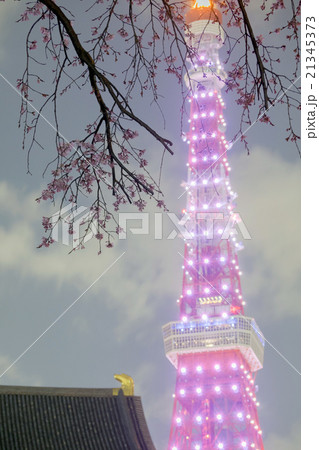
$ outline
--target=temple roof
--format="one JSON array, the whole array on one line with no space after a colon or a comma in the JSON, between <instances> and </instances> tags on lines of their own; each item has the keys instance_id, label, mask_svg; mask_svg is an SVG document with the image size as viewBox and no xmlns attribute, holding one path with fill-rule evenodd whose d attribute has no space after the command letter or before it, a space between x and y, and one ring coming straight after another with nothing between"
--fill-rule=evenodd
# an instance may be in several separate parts
<instances>
[{"instance_id":1,"label":"temple roof","mask_svg":"<svg viewBox=\"0 0 319 450\"><path fill-rule=\"evenodd\" d=\"M140 397L134 396L124 396L121 388L116 396L113 389L58 388L11 386L0 386L0 448L8 450L58 449L79 450L83 449L132 450L155 450L146 422Z\"/></svg>"}]
</instances>

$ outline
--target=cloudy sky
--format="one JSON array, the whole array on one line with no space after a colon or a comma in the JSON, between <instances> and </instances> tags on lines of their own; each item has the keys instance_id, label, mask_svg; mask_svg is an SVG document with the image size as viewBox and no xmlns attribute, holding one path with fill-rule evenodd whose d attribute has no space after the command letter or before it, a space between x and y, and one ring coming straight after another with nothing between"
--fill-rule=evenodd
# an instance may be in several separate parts
<instances>
[{"instance_id":1,"label":"cloudy sky","mask_svg":"<svg viewBox=\"0 0 319 450\"><path fill-rule=\"evenodd\" d=\"M0 78L1 119L0 216L0 374L5 371L75 300L79 299L0 379L1 384L49 386L102 387L115 386L114 373L128 373L134 378L137 394L142 396L147 419L156 447L164 450L168 437L176 372L165 357L160 326L177 318L176 300L181 290L182 273L180 252L184 251L181 239L155 241L152 231L149 236L131 236L98 256L96 245L92 240L82 253L68 254L69 247L59 244L48 250L36 248L40 241L42 216L54 211L48 207L34 202L46 183L41 174L47 150L36 150L31 159L32 176L26 173L26 154L21 150L22 132L17 127L20 98L4 79ZM270 114L277 127L271 129L257 123L248 133L252 149L250 157L238 143L229 154L232 170L232 185L238 194L238 209L252 237L239 255L243 275L242 279L243 291L247 300L246 315L255 317L267 340L264 367L258 375L260 409L259 414L266 450L298 450L300 446L300 278L299 232L300 228L300 159L294 146L286 143L282 110L275 108ZM175 156L166 158L162 183L169 209L175 213L182 209L185 201L180 184L186 177L187 149L180 139L178 96L174 84L165 83L162 102L167 118L165 135L174 142ZM24 2L7 1L0 3L0 74L14 86L25 68L24 41L28 26L15 22L22 11ZM68 121L61 132L72 139L69 126L75 126L78 109L77 104L67 111ZM236 113L230 106L231 99L225 97L227 122L231 125L237 120ZM42 130L48 149L52 148L54 135L51 129L44 126ZM150 142L150 154L157 154L156 147ZM167 219L164 227L168 234L172 227ZM72 0L80 15L84 8ZM157 112L148 105L150 115ZM254 19L258 26L258 13Z\"/></svg>"}]
</instances>

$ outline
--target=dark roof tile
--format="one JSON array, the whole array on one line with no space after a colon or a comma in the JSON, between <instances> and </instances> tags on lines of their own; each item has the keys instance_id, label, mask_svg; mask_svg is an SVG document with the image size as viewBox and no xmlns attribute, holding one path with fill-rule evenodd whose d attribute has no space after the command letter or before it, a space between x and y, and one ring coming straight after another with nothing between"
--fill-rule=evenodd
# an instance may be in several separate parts
<instances>
[{"instance_id":1,"label":"dark roof tile","mask_svg":"<svg viewBox=\"0 0 319 450\"><path fill-rule=\"evenodd\" d=\"M140 397L132 396L126 396L120 391L118 396L113 396L113 389L40 388L13 386L0 386L0 448L7 450L41 450L45 449L64 450L96 450L100 449L115 450L155 450L146 422Z\"/></svg>"}]
</instances>

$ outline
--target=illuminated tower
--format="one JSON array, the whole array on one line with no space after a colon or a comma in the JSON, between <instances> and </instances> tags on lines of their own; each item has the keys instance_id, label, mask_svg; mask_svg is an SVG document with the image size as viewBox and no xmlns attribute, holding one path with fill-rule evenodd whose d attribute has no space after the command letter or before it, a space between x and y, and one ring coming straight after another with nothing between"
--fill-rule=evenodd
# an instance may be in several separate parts
<instances>
[{"instance_id":1,"label":"illuminated tower","mask_svg":"<svg viewBox=\"0 0 319 450\"><path fill-rule=\"evenodd\" d=\"M224 103L220 93L226 76L219 60L218 51L222 44L220 30L221 14L206 0L198 0L186 16L192 33L190 44L198 50L198 63L191 65L188 82L190 93L190 128L186 139L189 145L188 180L185 186L187 193L187 212L189 219L186 224L189 234L185 238L183 289L179 300L180 308L180 321L171 322L163 327L164 342L166 355L177 370L176 387L168 450L223 449L227 450L252 449L263 450L262 433L258 421L255 379L256 371L263 367L264 339L254 319L244 315L244 301L242 296L237 252L242 247L236 237L236 223L239 219L233 210L236 195L232 190L229 179L230 167L227 158L227 143L224 135L225 123L223 116Z\"/></svg>"}]
</instances>

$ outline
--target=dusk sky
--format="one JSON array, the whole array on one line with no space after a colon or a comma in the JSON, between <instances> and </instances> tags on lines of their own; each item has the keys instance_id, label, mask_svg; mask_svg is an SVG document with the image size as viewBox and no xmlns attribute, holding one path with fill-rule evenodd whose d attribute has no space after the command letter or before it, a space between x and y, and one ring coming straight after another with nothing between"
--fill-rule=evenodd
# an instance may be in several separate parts
<instances>
[{"instance_id":1,"label":"dusk sky","mask_svg":"<svg viewBox=\"0 0 319 450\"><path fill-rule=\"evenodd\" d=\"M154 240L152 214L149 236L128 234L128 239L116 243L113 249L105 249L100 256L95 239L88 242L85 251L68 254L71 248L58 243L48 249L36 249L42 237L41 216L48 216L56 211L56 207L34 202L46 185L42 176L47 154L54 146L54 131L43 123L41 135L45 150L35 149L31 156L31 175L27 174L26 153L22 151L22 131L18 129L20 97L8 83L15 86L25 67L25 38L30 22L16 23L26 2L0 1L0 99L1 103L0 230L0 374L6 370L71 304L87 291L0 379L0 384L39 386L76 387L116 387L115 373L127 373L134 378L136 395L141 395L147 420L156 448L162 450L167 444L172 410L176 371L164 355L161 326L178 318L177 297L181 294L183 241L178 238L171 240L165 238L174 228L168 218L164 218L164 240ZM286 133L285 110L277 106L269 112L275 127L256 123L247 133L251 147L250 156L238 142L229 152L232 186L238 194L237 208L252 238L244 242L245 249L239 253L243 293L247 301L246 315L255 318L266 339L264 367L257 376L260 421L266 450L300 450L300 309L300 158L294 145L285 141ZM180 114L181 100L175 83L162 76L161 105L166 117L165 131L158 111L148 103L141 107L139 98L132 100L134 108L145 112L174 145L174 156L166 156L161 183L169 210L179 214L187 202L181 184L186 178L187 146L180 137ZM85 120L89 107L98 113L97 107L78 93L64 108L62 134L72 140L79 120ZM232 107L233 99L224 93L228 129L225 135L230 138L238 117L238 110ZM152 167L159 168L160 148L146 136L145 141ZM83 2L72 0L67 3L80 19L80 25L86 26ZM256 1L252 10L253 25L262 29L259 12L260 2ZM283 56L283 64L292 64L293 58ZM151 203L146 210L152 213L158 210Z\"/></svg>"}]
</instances>

